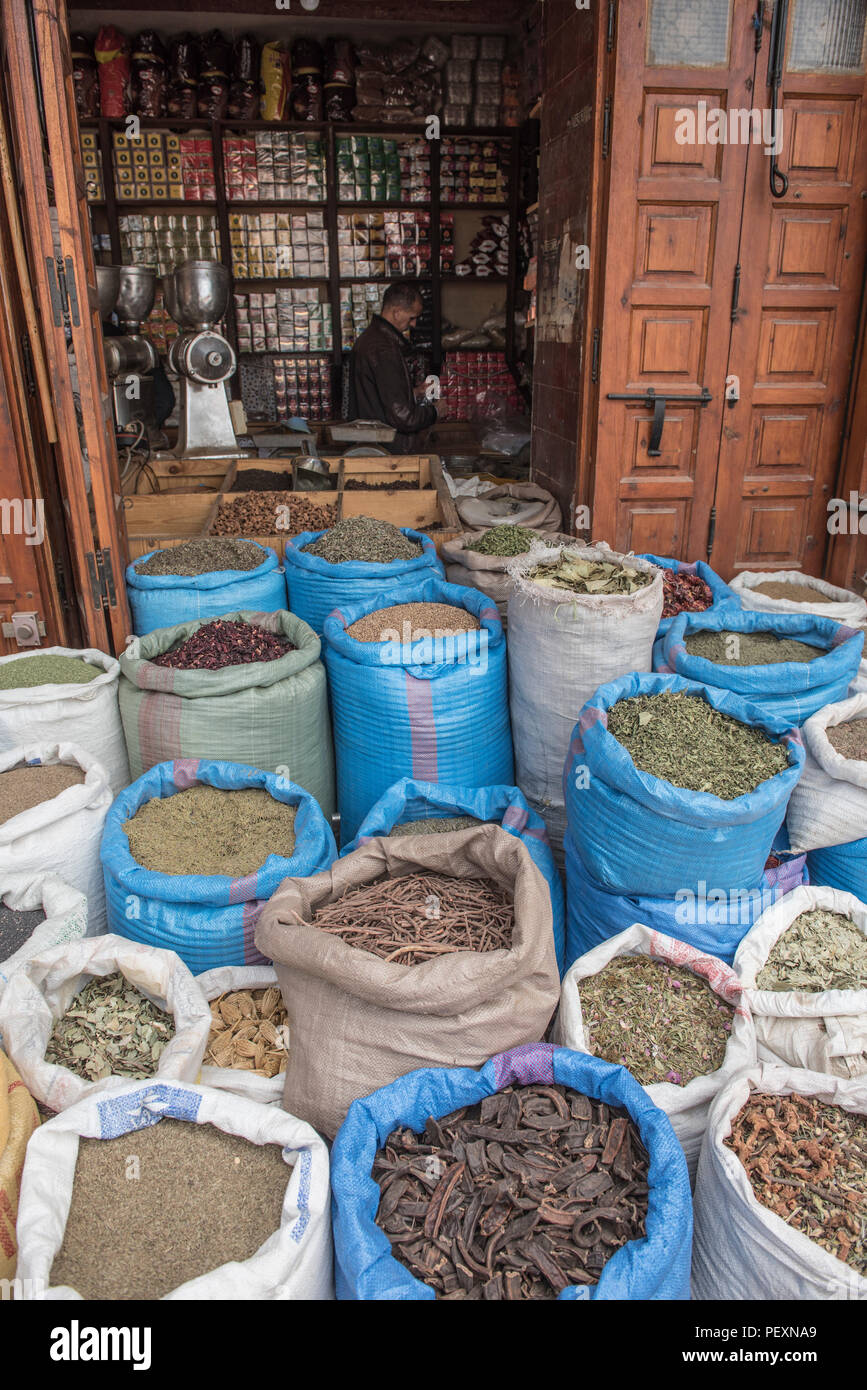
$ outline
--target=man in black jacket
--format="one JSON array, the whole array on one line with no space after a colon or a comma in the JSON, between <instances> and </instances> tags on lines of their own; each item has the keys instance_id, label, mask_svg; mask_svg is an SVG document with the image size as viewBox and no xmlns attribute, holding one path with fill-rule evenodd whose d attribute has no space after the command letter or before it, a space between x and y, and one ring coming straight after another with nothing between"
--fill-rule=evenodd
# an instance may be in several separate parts
<instances>
[{"instance_id":1,"label":"man in black jacket","mask_svg":"<svg viewBox=\"0 0 867 1390\"><path fill-rule=\"evenodd\" d=\"M414 389L405 359L405 332L415 324L424 307L416 286L407 282L399 282L387 287L380 312L359 337L351 353L349 402L350 418L379 420L396 429L397 433L389 449L396 454L418 453L423 450L427 432L437 419L436 405L424 399L424 385Z\"/></svg>"}]
</instances>

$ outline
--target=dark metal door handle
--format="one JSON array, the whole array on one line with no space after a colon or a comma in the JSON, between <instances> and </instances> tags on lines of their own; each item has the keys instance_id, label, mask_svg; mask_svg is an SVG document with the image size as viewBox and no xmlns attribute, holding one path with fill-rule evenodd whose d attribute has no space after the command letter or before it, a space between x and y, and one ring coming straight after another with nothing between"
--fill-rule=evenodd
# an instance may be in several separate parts
<instances>
[{"instance_id":1,"label":"dark metal door handle","mask_svg":"<svg viewBox=\"0 0 867 1390\"><path fill-rule=\"evenodd\" d=\"M711 401L712 395L705 386L699 395L680 395L663 392L658 394L652 387L642 394L632 394L608 393L607 399L627 402L642 403L649 409L654 410L647 452L649 457L659 457L661 453L661 441L665 420L666 405L670 403L681 404L698 404L703 408Z\"/></svg>"}]
</instances>

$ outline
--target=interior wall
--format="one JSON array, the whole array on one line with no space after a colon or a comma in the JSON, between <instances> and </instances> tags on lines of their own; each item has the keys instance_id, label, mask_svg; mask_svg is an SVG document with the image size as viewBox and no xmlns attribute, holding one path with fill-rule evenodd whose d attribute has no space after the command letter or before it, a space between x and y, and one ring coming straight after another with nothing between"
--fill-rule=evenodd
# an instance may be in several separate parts
<instances>
[{"instance_id":1,"label":"interior wall","mask_svg":"<svg viewBox=\"0 0 867 1390\"><path fill-rule=\"evenodd\" d=\"M590 10L578 10L573 0L545 0L542 9L543 100L541 114L538 304L534 374L532 442L533 478L557 496L564 514L564 530L571 532L576 488L582 374L589 369L589 351L585 338L591 270L577 267L578 249L589 244L592 201L594 108L596 95L596 27L602 6L597 4Z\"/></svg>"}]
</instances>

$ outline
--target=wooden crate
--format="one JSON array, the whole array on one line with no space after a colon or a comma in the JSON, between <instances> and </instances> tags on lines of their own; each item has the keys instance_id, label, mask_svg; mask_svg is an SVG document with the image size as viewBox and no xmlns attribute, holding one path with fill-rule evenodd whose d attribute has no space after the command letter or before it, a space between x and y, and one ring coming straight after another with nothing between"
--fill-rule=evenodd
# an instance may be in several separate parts
<instances>
[{"instance_id":1,"label":"wooden crate","mask_svg":"<svg viewBox=\"0 0 867 1390\"><path fill-rule=\"evenodd\" d=\"M438 532L460 530L460 522L443 476L439 457L435 455L375 457L352 456L342 458L344 483L342 516L365 515L389 521L398 526L431 534L433 539ZM351 478L374 484L386 483L396 479L413 481L418 487L406 488L346 489L345 482Z\"/></svg>"},{"instance_id":2,"label":"wooden crate","mask_svg":"<svg viewBox=\"0 0 867 1390\"><path fill-rule=\"evenodd\" d=\"M130 558L137 559L155 549L164 548L201 535L205 521L213 505L215 493L174 493L137 495L124 498L123 515L126 526Z\"/></svg>"},{"instance_id":3,"label":"wooden crate","mask_svg":"<svg viewBox=\"0 0 867 1390\"><path fill-rule=\"evenodd\" d=\"M185 460L151 459L147 469L133 471L123 485L124 494L139 496L170 492L198 492L217 493L224 482L228 466L235 461L223 460ZM151 472L157 479L158 489L154 488Z\"/></svg>"},{"instance_id":4,"label":"wooden crate","mask_svg":"<svg viewBox=\"0 0 867 1390\"><path fill-rule=\"evenodd\" d=\"M233 487L238 469L246 466L277 473L287 470L291 472L292 460L284 458L269 460L240 460L230 467L218 496L211 500L202 529L201 535L210 535L217 513L222 502L250 496L249 493L233 491ZM341 518L342 484L342 475L338 464L337 470L337 490L307 491L289 494L319 507L336 506L337 520ZM290 529L268 535L247 536L243 538L257 541L274 549L282 562L284 556L286 540L301 532L291 529L292 510L290 501Z\"/></svg>"}]
</instances>

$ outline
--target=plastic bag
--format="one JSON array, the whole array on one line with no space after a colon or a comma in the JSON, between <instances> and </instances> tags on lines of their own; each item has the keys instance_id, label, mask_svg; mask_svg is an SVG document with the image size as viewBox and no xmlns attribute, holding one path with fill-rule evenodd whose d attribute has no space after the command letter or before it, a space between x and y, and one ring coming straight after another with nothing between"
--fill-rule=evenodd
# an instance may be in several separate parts
<instances>
[{"instance_id":1,"label":"plastic bag","mask_svg":"<svg viewBox=\"0 0 867 1390\"><path fill-rule=\"evenodd\" d=\"M508 702L506 641L495 605L481 593L433 578L404 583L398 596L391 590L351 605L343 604L325 620L324 638L337 766L337 783L342 841L351 840L371 806L398 778L410 775L420 780L478 787L514 783ZM395 603L445 603L465 610L479 621L480 629L444 638L429 636L416 641L359 642L346 630L361 617Z\"/></svg>"},{"instance_id":2,"label":"plastic bag","mask_svg":"<svg viewBox=\"0 0 867 1390\"><path fill-rule=\"evenodd\" d=\"M867 990L774 990L757 988L756 981L777 941L801 913L820 908L849 916L862 934L867 936L867 905L850 894L815 885L798 889L764 913L741 941L733 965L744 987L755 1022L759 1061L774 1061L847 1078L867 1074Z\"/></svg>"},{"instance_id":3,"label":"plastic bag","mask_svg":"<svg viewBox=\"0 0 867 1390\"><path fill-rule=\"evenodd\" d=\"M232 51L231 79L228 103L228 115L230 119L252 120L259 117L260 44L251 34L244 34L234 40Z\"/></svg>"},{"instance_id":4,"label":"plastic bag","mask_svg":"<svg viewBox=\"0 0 867 1390\"><path fill-rule=\"evenodd\" d=\"M674 559L661 557L651 554L644 554L642 558L664 569L672 570L677 574L685 574L696 575L706 583L710 589L713 597L713 603L703 612L716 612L721 604L726 603L736 609L740 608L740 600L732 588L721 579L711 567L702 561L686 562ZM675 620L674 616L661 618L658 630L658 636L664 635Z\"/></svg>"},{"instance_id":5,"label":"plastic bag","mask_svg":"<svg viewBox=\"0 0 867 1390\"><path fill-rule=\"evenodd\" d=\"M113 25L100 27L94 46L94 53L98 66L100 97L100 113L102 117L117 118L125 116L131 110L131 70L129 42Z\"/></svg>"},{"instance_id":6,"label":"plastic bag","mask_svg":"<svg viewBox=\"0 0 867 1390\"><path fill-rule=\"evenodd\" d=\"M496 822L503 829L521 839L548 884L552 908L552 921L558 969L562 975L565 943L563 889L542 819L531 810L519 789L511 786L457 787L403 778L389 787L365 816L356 836L341 852L341 858L379 835L389 835L396 826L415 820L472 815L482 822Z\"/></svg>"},{"instance_id":7,"label":"plastic bag","mask_svg":"<svg viewBox=\"0 0 867 1390\"><path fill-rule=\"evenodd\" d=\"M78 1300L81 1296L68 1286L50 1286L50 1272L63 1238L70 1207L79 1137L113 1139L156 1124L163 1118L212 1126L257 1144L273 1143L282 1147L288 1181L279 1229L246 1261L228 1263L180 1286L164 1297L168 1300L297 1301L330 1299L333 1295L329 1208L329 1161L324 1143L309 1126L273 1106L264 1106L218 1089L181 1083L132 1081L124 1083L109 1095L94 1093L40 1127L30 1148L18 1206L19 1278L29 1281L27 1288L46 1291L31 1295L52 1300Z\"/></svg>"},{"instance_id":8,"label":"plastic bag","mask_svg":"<svg viewBox=\"0 0 867 1390\"><path fill-rule=\"evenodd\" d=\"M134 41L132 56L132 76L135 107L139 116L152 118L164 116L166 112L167 89L166 52L159 35L153 29L141 31Z\"/></svg>"},{"instance_id":9,"label":"plastic bag","mask_svg":"<svg viewBox=\"0 0 867 1390\"><path fill-rule=\"evenodd\" d=\"M867 762L843 756L835 750L828 737L828 729L857 718L867 718L867 693L824 707L806 721L801 731L805 746L805 765L802 777L792 793L787 812L787 825L791 845L800 850L814 850L849 843L854 836L861 838L867 835Z\"/></svg>"},{"instance_id":10,"label":"plastic bag","mask_svg":"<svg viewBox=\"0 0 867 1390\"><path fill-rule=\"evenodd\" d=\"M810 614L852 626L867 623L867 600L844 588L832 585L822 579L796 571L780 571L760 572L742 571L732 580L731 589L740 598L743 610L779 613ZM798 602L787 599L778 599L756 592L757 586L767 582L791 583L812 588L830 602L820 601L811 606L809 602Z\"/></svg>"},{"instance_id":11,"label":"plastic bag","mask_svg":"<svg viewBox=\"0 0 867 1390\"><path fill-rule=\"evenodd\" d=\"M288 48L276 40L263 44L261 56L261 89L260 112L261 119L271 121L281 121L285 118L290 89L290 57Z\"/></svg>"},{"instance_id":12,"label":"plastic bag","mask_svg":"<svg viewBox=\"0 0 867 1390\"><path fill-rule=\"evenodd\" d=\"M14 911L43 911L46 919L36 926L28 939L9 957L0 960L0 998L11 975L34 956L65 942L76 940L86 935L88 922L88 906L84 894L65 883L55 874L49 872L36 875L29 873L0 874L0 904Z\"/></svg>"},{"instance_id":13,"label":"plastic bag","mask_svg":"<svg viewBox=\"0 0 867 1390\"><path fill-rule=\"evenodd\" d=\"M94 53L93 43L86 34L74 33L70 35L73 80L77 115L80 119L98 117L100 113L100 94L98 69Z\"/></svg>"},{"instance_id":14,"label":"plastic bag","mask_svg":"<svg viewBox=\"0 0 867 1390\"><path fill-rule=\"evenodd\" d=\"M229 75L231 64L231 44L220 31L216 29L202 36L199 41L200 56L197 95L197 115L213 120L226 118L229 89Z\"/></svg>"},{"instance_id":15,"label":"plastic bag","mask_svg":"<svg viewBox=\"0 0 867 1390\"><path fill-rule=\"evenodd\" d=\"M119 972L153 1003L173 1017L176 1032L160 1056L154 1079L196 1081L210 1032L211 1014L201 989L175 953L138 945L110 933L96 938L67 942L38 954L12 976L0 1000L0 1026L6 1050L33 1096L52 1110L62 1111L96 1088L107 1091L123 1079L113 1075L93 1083L67 1068L47 1061L45 1055L56 1022L65 1014L76 994L93 979Z\"/></svg>"},{"instance_id":16,"label":"plastic bag","mask_svg":"<svg viewBox=\"0 0 867 1390\"><path fill-rule=\"evenodd\" d=\"M610 961L621 956L648 956L674 966L687 968L706 982L713 992L735 1010L722 1066L681 1085L665 1081L644 1086L651 1099L665 1111L684 1150L691 1181L694 1181L701 1146L713 1097L736 1071L756 1062L756 1037L750 1012L741 982L733 971L716 957L698 951L681 941L637 923L581 956L568 971L562 983L561 1002L555 1027L555 1040L574 1051L591 1052L583 1020L580 997L581 982L598 974Z\"/></svg>"},{"instance_id":17,"label":"plastic bag","mask_svg":"<svg viewBox=\"0 0 867 1390\"><path fill-rule=\"evenodd\" d=\"M159 628L199 619L205 620L243 609L270 612L286 608L285 578L275 551L269 547L259 546L263 553L262 565L250 571L224 570L193 576L139 574L136 568L157 551L150 552L126 568L127 591L136 634L143 636Z\"/></svg>"},{"instance_id":18,"label":"plastic bag","mask_svg":"<svg viewBox=\"0 0 867 1390\"><path fill-rule=\"evenodd\" d=\"M702 613L681 613L674 618L669 629L654 649L654 669L663 669L706 686L727 690L772 715L800 726L821 707L845 699L851 682L857 674L864 642L864 633L831 621L806 615L778 615L740 611L728 605ZM823 649L826 654L809 661L739 666L715 662L689 653L684 642L690 635L706 630L748 634L767 631Z\"/></svg>"},{"instance_id":19,"label":"plastic bag","mask_svg":"<svg viewBox=\"0 0 867 1390\"><path fill-rule=\"evenodd\" d=\"M167 115L191 119L196 115L196 92L198 80L199 50L196 40L188 33L183 33L169 40L167 107Z\"/></svg>"},{"instance_id":20,"label":"plastic bag","mask_svg":"<svg viewBox=\"0 0 867 1390\"><path fill-rule=\"evenodd\" d=\"M747 1173L734 1151L724 1143L738 1114L753 1094L810 1096L857 1114L867 1114L867 1084L863 1079L846 1081L812 1072L766 1063L742 1070L730 1080L713 1102L699 1164L695 1195L695 1235L693 1251L692 1297L698 1301L798 1300L867 1299L867 1279L764 1206L756 1199Z\"/></svg>"},{"instance_id":21,"label":"plastic bag","mask_svg":"<svg viewBox=\"0 0 867 1390\"><path fill-rule=\"evenodd\" d=\"M808 853L807 860L812 883L837 889L842 892L852 894L863 902L867 902L867 836L848 843L814 850Z\"/></svg>"},{"instance_id":22,"label":"plastic bag","mask_svg":"<svg viewBox=\"0 0 867 1390\"><path fill-rule=\"evenodd\" d=\"M560 1083L612 1106L623 1107L635 1123L651 1159L646 1236L617 1250L602 1271L598 1283L586 1291L576 1285L565 1288L559 1300L688 1300L692 1230L692 1207L685 1158L667 1117L624 1069L563 1048L536 1042L492 1057L480 1070L465 1068L417 1070L353 1104L332 1150L333 1221L338 1299L369 1301L433 1300L436 1294L393 1257L387 1235L374 1223L381 1190L370 1174L377 1151L397 1126L406 1125L421 1134L430 1115L439 1119L461 1107L473 1105L511 1085Z\"/></svg>"},{"instance_id":23,"label":"plastic bag","mask_svg":"<svg viewBox=\"0 0 867 1390\"><path fill-rule=\"evenodd\" d=\"M78 744L106 768L112 790L116 794L130 782L127 753L118 705L119 662L114 658L96 649L73 649L50 647L0 658L0 667L9 662L26 660L33 657L60 656L79 659L99 669L101 673L89 682L0 689L0 751L7 751L26 743L65 741Z\"/></svg>"},{"instance_id":24,"label":"plastic bag","mask_svg":"<svg viewBox=\"0 0 867 1390\"><path fill-rule=\"evenodd\" d=\"M406 538L422 547L422 554L410 560L396 560L385 564L351 561L335 564L307 551L305 547L322 537L327 532L304 533L287 540L284 560L290 610L305 621L321 638L326 617L334 610L357 604L368 598L392 591L395 595L393 602L401 602L404 585L428 577L428 573L443 576L443 566L437 557L435 544L427 535L407 528L399 528Z\"/></svg>"},{"instance_id":25,"label":"plastic bag","mask_svg":"<svg viewBox=\"0 0 867 1390\"><path fill-rule=\"evenodd\" d=\"M107 817L101 852L111 929L129 939L175 951L195 974L221 966L261 964L263 959L254 946L254 928L263 904L286 876L303 876L325 870L337 855L332 832L314 798L286 778L238 764L204 759L158 763L118 796ZM175 875L145 869L133 859L122 823L153 797L163 798L201 783L229 790L252 788L267 790L276 800L297 807L294 853L288 858L271 853L256 872L234 880L225 875Z\"/></svg>"},{"instance_id":26,"label":"plastic bag","mask_svg":"<svg viewBox=\"0 0 867 1390\"><path fill-rule=\"evenodd\" d=\"M567 911L565 967L571 966L577 958L636 923L681 940L700 951L717 957L731 966L739 943L763 912L796 887L809 881L804 854L765 869L756 885L731 892L716 889L713 880L698 894L685 889L675 897L627 896L607 892L588 871L569 833L565 837L565 864Z\"/></svg>"},{"instance_id":27,"label":"plastic bag","mask_svg":"<svg viewBox=\"0 0 867 1390\"><path fill-rule=\"evenodd\" d=\"M283 1093L284 1077L283 1071L270 1079L239 1068L214 1066L205 1062L201 1071L201 1084L227 1090L234 1094L268 1105L279 1105ZM253 991L277 985L277 974L270 965L245 967L222 967L205 972L196 977L196 981L209 1003L226 993L241 990ZM284 1033L288 1049L288 1028Z\"/></svg>"},{"instance_id":28,"label":"plastic bag","mask_svg":"<svg viewBox=\"0 0 867 1390\"><path fill-rule=\"evenodd\" d=\"M84 894L88 905L88 934L92 936L105 931L106 915L105 893L100 862L100 844L106 817L112 802L112 793L105 767L79 746L71 743L27 745L0 753L0 773L22 765L63 763L80 768L85 774L84 783L67 788L58 795L0 824L0 877L13 873L32 875L43 874L47 867L73 888Z\"/></svg>"},{"instance_id":29,"label":"plastic bag","mask_svg":"<svg viewBox=\"0 0 867 1390\"><path fill-rule=\"evenodd\" d=\"M702 883L728 893L758 884L793 788L801 773L805 754L799 732L734 695L675 677L634 673L602 686L585 706L574 729L562 780L570 834L594 880L616 894L673 897L680 891L699 892ZM608 732L608 710L623 698L680 691L701 697L713 708L763 732L787 748L788 767L743 796L726 801L710 793L690 791L637 769L627 750Z\"/></svg>"}]
</instances>

